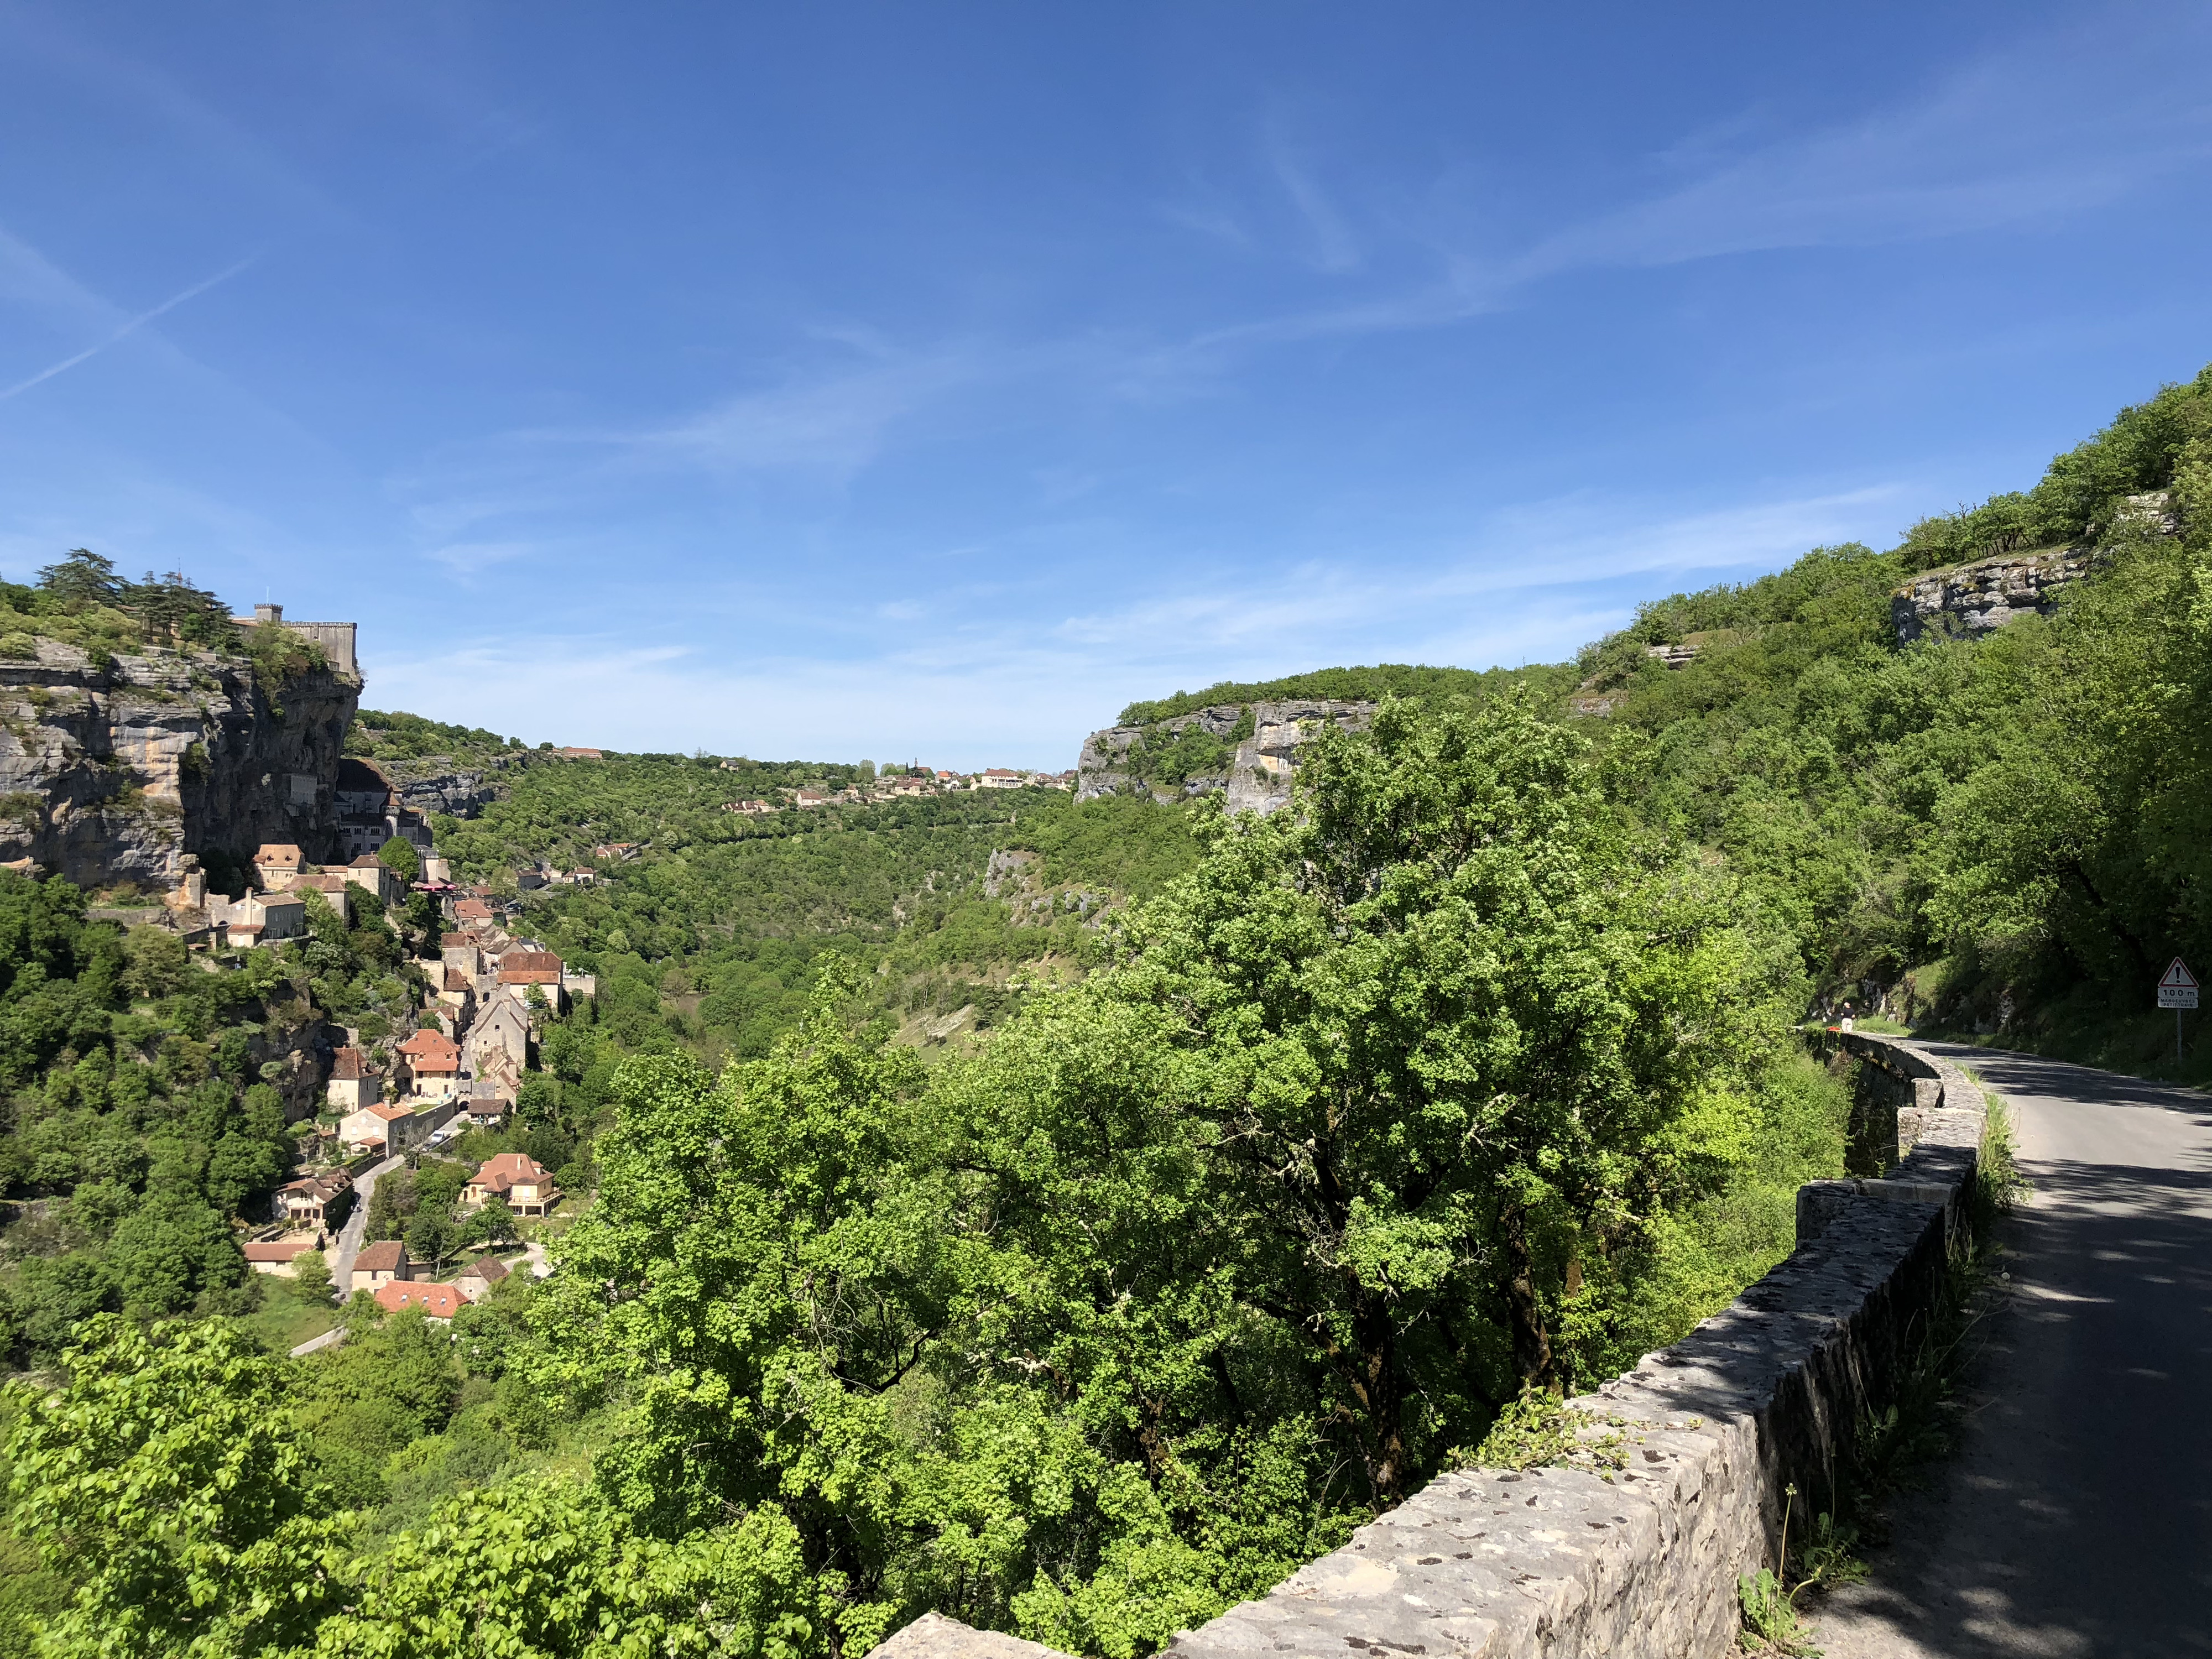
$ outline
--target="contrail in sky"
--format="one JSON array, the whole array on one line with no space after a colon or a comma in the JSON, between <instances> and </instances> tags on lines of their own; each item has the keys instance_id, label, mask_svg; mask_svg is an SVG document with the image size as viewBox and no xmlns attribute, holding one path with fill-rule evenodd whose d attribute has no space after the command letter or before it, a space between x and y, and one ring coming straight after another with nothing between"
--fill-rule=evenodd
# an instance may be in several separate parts
<instances>
[{"instance_id":1,"label":"contrail in sky","mask_svg":"<svg viewBox=\"0 0 2212 1659\"><path fill-rule=\"evenodd\" d=\"M7 400L79 364L122 340L148 323L242 271L260 258L258 252L215 275L181 291L153 307L126 320L106 337L86 349L0 391L0 402Z\"/></svg>"}]
</instances>

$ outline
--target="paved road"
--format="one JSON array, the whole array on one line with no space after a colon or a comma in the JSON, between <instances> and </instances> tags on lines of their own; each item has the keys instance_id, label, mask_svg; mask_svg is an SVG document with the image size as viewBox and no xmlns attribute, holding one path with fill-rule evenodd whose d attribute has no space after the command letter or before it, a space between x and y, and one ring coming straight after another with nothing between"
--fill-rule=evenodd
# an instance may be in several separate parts
<instances>
[{"instance_id":1,"label":"paved road","mask_svg":"<svg viewBox=\"0 0 2212 1659\"><path fill-rule=\"evenodd\" d=\"M1929 1043L2006 1096L2015 1127L2021 1170L2033 1187L2004 1225L2006 1282L1971 1377L1972 1409L1959 1454L1927 1471L1928 1489L1898 1500L1891 1545L1874 1558L1870 1582L1838 1594L1814 1618L1828 1659L2111 1656L2117 1659L2212 1656L2212 1097L2097 1071L2003 1052Z\"/></svg>"},{"instance_id":2,"label":"paved road","mask_svg":"<svg viewBox=\"0 0 2212 1659\"><path fill-rule=\"evenodd\" d=\"M337 1300L342 1304L349 1297L351 1268L362 1246L370 1201L375 1183L381 1176L398 1167L404 1161L404 1155L395 1155L371 1166L355 1180L355 1203L331 1256L331 1284Z\"/></svg>"},{"instance_id":3,"label":"paved road","mask_svg":"<svg viewBox=\"0 0 2212 1659\"><path fill-rule=\"evenodd\" d=\"M337 1345L345 1340L349 1333L346 1326L340 1324L289 1350L290 1357L300 1358Z\"/></svg>"}]
</instances>

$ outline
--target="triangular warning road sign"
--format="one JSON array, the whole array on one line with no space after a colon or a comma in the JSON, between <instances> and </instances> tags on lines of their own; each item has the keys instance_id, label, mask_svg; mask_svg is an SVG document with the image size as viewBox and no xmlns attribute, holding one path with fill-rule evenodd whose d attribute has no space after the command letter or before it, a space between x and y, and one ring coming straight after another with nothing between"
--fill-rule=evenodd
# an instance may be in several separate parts
<instances>
[{"instance_id":1,"label":"triangular warning road sign","mask_svg":"<svg viewBox=\"0 0 2212 1659\"><path fill-rule=\"evenodd\" d=\"M2160 988L2197 988L2198 981L2183 961L2178 956L2172 963L2159 983Z\"/></svg>"}]
</instances>

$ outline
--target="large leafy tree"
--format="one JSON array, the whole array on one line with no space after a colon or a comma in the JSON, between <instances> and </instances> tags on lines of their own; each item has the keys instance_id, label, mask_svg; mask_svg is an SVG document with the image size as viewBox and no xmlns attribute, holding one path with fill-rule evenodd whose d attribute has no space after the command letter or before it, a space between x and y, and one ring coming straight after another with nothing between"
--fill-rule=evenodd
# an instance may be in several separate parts
<instances>
[{"instance_id":1,"label":"large leafy tree","mask_svg":"<svg viewBox=\"0 0 2212 1659\"><path fill-rule=\"evenodd\" d=\"M1126 1165L1132 1144L1152 1148L1152 1191L1188 1190L1177 1273L1188 1284L1217 1274L1236 1304L1261 1316L1316 1386L1313 1407L1350 1443L1375 1500L1392 1500L1438 1455L1436 1436L1464 1430L1520 1387L1570 1381L1559 1322L1580 1301L1616 1285L1653 1218L1719 1178L1753 1126L1751 1074L1771 1047L1795 978L1745 927L1739 899L1711 870L1632 840L1600 806L1578 740L1516 696L1472 715L1431 716L1386 702L1366 738L1323 735L1309 751L1295 811L1215 823L1200 869L1131 920L1125 963L1071 994L1058 1046L1087 1062L1048 1068L1013 1043L995 1061L1006 1110L1044 1109L1036 1138L1065 1156L1088 1143ZM1206 1411L1228 1410L1241 1390L1231 1366Z\"/></svg>"},{"instance_id":2,"label":"large leafy tree","mask_svg":"<svg viewBox=\"0 0 2212 1659\"><path fill-rule=\"evenodd\" d=\"M22 1413L9 1443L15 1528L38 1542L48 1564L77 1586L73 1601L48 1630L48 1652L106 1659L226 1659L281 1650L312 1638L318 1621L337 1601L332 1533L306 1450L286 1414L281 1368L228 1321L142 1327L111 1314L88 1319L63 1359L69 1382L52 1394L20 1384L14 1390Z\"/></svg>"},{"instance_id":3,"label":"large leafy tree","mask_svg":"<svg viewBox=\"0 0 2212 1659\"><path fill-rule=\"evenodd\" d=\"M1562 1320L1632 1279L1648 1222L1719 1179L1753 1127L1752 1073L1768 1045L1789 954L1760 948L1724 881L1620 831L1595 797L1580 741L1509 699L1477 714L1431 718L1387 704L1370 734L1317 743L1291 813L1212 823L1200 869L1132 915L1115 965L1071 991L1036 998L978 1061L927 1074L841 1017L852 986L825 981L805 1024L769 1057L710 1078L685 1059L633 1060L617 1077L620 1120L598 1146L601 1188L539 1305L539 1380L571 1401L623 1400L626 1430L598 1472L609 1499L653 1532L678 1536L727 1514L784 1517L849 1650L927 1605L1107 1654L1133 1654L1277 1579L1374 1504L1392 1502L1523 1385L1568 1380Z\"/></svg>"}]
</instances>

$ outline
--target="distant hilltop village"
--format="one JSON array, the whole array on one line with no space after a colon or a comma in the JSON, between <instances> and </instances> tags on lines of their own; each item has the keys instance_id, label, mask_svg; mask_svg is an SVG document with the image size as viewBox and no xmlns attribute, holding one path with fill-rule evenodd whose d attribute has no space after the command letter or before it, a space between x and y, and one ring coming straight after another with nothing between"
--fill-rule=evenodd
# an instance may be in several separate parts
<instances>
[{"instance_id":1,"label":"distant hilltop village","mask_svg":"<svg viewBox=\"0 0 2212 1659\"><path fill-rule=\"evenodd\" d=\"M778 789L776 799L757 799L727 802L722 811L745 815L766 815L788 809L809 809L843 804L872 804L953 792L1042 787L1073 792L1079 778L1075 771L1048 773L994 768L966 774L913 767L902 771L885 771L872 784L857 785L835 791L820 791L800 787ZM598 750L556 750L556 754L598 757ZM726 769L742 769L743 761L726 760L720 763Z\"/></svg>"}]
</instances>

